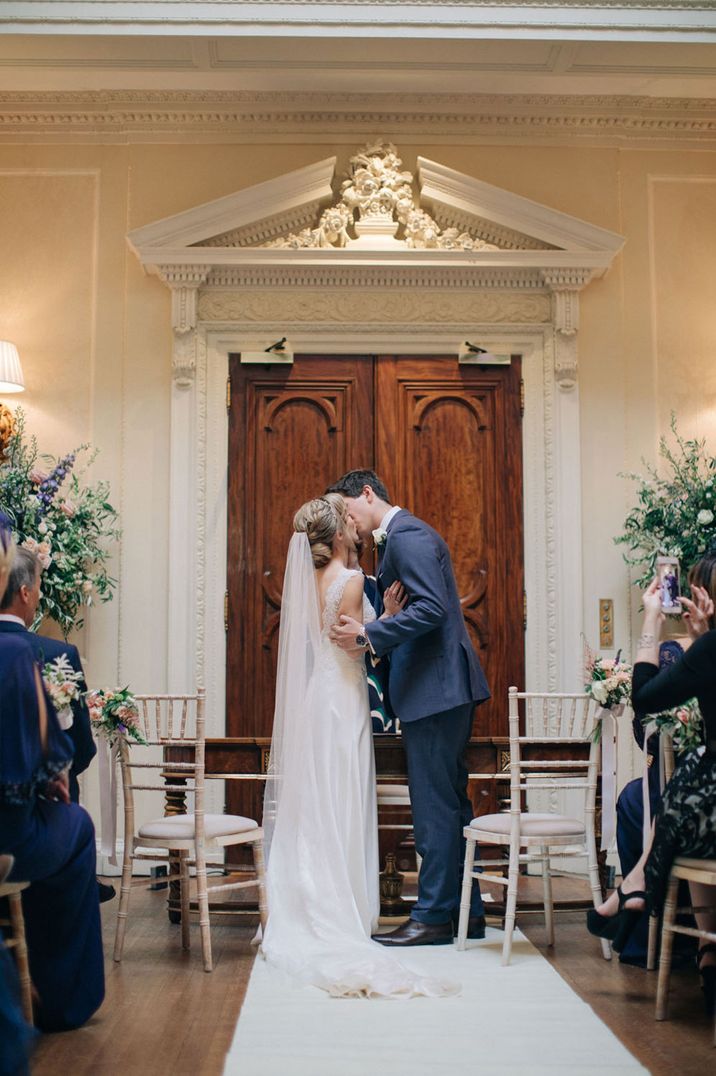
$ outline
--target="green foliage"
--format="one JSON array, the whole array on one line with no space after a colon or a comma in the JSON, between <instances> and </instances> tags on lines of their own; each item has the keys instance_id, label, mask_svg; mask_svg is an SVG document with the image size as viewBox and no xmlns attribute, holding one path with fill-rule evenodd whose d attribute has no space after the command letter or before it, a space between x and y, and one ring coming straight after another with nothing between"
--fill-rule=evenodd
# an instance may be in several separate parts
<instances>
[{"instance_id":1,"label":"green foliage","mask_svg":"<svg viewBox=\"0 0 716 1076\"><path fill-rule=\"evenodd\" d=\"M707 454L704 440L688 440L679 435L675 416L672 412L670 427L676 444L672 449L665 436L660 438L659 455L664 464L661 474L654 466L643 461L647 471L646 477L635 473L622 474L636 483L637 504L628 514L624 524L624 532L614 541L627 547L624 557L626 563L637 568L640 574L635 581L638 586L645 587L654 579L656 558L661 555L677 557L684 574L698 560L716 540L716 458Z\"/></svg>"},{"instance_id":2,"label":"green foliage","mask_svg":"<svg viewBox=\"0 0 716 1076\"><path fill-rule=\"evenodd\" d=\"M109 487L107 483L84 484L84 473L97 457L86 444L59 460L38 453L36 438L26 436L24 414L19 407L15 413L15 431L10 440L4 462L0 463L0 508L11 520L16 542L37 552L43 567L37 622L47 616L57 622L65 635L83 624L82 609L99 601L106 602L112 598L115 581L108 575L109 543L118 539L117 512L109 502ZM83 465L79 470L75 462L84 456Z\"/></svg>"}]
</instances>

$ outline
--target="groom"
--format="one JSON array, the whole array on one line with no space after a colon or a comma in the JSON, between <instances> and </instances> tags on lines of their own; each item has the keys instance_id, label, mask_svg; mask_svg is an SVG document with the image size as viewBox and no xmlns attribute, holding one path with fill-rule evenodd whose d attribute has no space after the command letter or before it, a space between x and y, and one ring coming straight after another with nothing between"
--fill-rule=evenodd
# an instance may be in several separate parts
<instances>
[{"instance_id":1,"label":"groom","mask_svg":"<svg viewBox=\"0 0 716 1076\"><path fill-rule=\"evenodd\" d=\"M458 917L464 844L462 830L474 816L467 792L467 772L463 757L471 732L474 707L491 696L465 627L449 551L441 536L424 522L391 503L386 488L375 473L366 469L348 472L328 490L342 494L361 539L366 540L372 535L378 549L378 590L381 597L390 584L400 579L409 597L406 607L394 616L365 625L344 615L331 630L331 639L345 651L369 650L376 659L389 655L389 681L392 706L401 723L403 745L406 753L416 848L422 858L418 897L408 921L396 930L374 939L390 946L450 944ZM478 884L473 884L468 937L484 938L485 918Z\"/></svg>"}]
</instances>

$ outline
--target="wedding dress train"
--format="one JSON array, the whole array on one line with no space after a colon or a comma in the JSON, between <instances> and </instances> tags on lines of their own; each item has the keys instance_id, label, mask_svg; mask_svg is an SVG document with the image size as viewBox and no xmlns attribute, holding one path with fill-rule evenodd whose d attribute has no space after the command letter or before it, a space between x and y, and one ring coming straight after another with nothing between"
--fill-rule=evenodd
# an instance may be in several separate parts
<instances>
[{"instance_id":1,"label":"wedding dress train","mask_svg":"<svg viewBox=\"0 0 716 1076\"><path fill-rule=\"evenodd\" d=\"M328 588L321 625L311 554L304 534L296 534L290 546L283 600L276 710L270 775L266 791L264 824L267 832L267 875L269 920L261 948L267 961L303 981L324 989L334 996L407 998L418 995L441 996L457 993L460 987L412 972L370 937L379 915L378 873L379 869L375 768L365 666L362 660L352 660L329 640L327 632L336 619L344 587L354 573L346 568ZM364 596L364 619L374 619L375 613Z\"/></svg>"}]
</instances>

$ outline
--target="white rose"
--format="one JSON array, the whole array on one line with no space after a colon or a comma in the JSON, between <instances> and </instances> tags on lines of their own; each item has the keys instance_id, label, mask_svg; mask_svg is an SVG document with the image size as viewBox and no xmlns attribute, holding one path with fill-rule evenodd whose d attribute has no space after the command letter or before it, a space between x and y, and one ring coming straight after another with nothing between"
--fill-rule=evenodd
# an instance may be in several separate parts
<instances>
[{"instance_id":1,"label":"white rose","mask_svg":"<svg viewBox=\"0 0 716 1076\"><path fill-rule=\"evenodd\" d=\"M41 534L47 534L48 530L47 524L43 521L41 521L38 526L38 532Z\"/></svg>"},{"instance_id":2,"label":"white rose","mask_svg":"<svg viewBox=\"0 0 716 1076\"><path fill-rule=\"evenodd\" d=\"M604 704L607 700L608 692L605 681L596 681L592 683L592 695L600 704Z\"/></svg>"},{"instance_id":3,"label":"white rose","mask_svg":"<svg viewBox=\"0 0 716 1076\"><path fill-rule=\"evenodd\" d=\"M714 513L709 509L701 509L697 515L697 523L703 526L711 524L714 519Z\"/></svg>"}]
</instances>

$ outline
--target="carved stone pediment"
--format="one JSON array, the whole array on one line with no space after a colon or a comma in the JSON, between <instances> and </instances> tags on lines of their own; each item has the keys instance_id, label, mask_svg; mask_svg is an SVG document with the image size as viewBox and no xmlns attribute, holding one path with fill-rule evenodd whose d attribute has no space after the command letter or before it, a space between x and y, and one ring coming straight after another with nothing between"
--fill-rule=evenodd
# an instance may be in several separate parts
<instances>
[{"instance_id":1,"label":"carved stone pediment","mask_svg":"<svg viewBox=\"0 0 716 1076\"><path fill-rule=\"evenodd\" d=\"M130 232L128 241L146 270L159 276L172 291L173 363L176 384L187 386L194 379L196 323L237 320L268 326L279 319L285 336L293 326L340 324L452 323L463 327L476 324L553 325L555 376L564 390L576 385L579 292L590 280L605 273L624 242L621 236L419 156L415 175L404 169L395 145L376 140L351 157L348 175L337 179L334 156Z\"/></svg>"},{"instance_id":2,"label":"carved stone pediment","mask_svg":"<svg viewBox=\"0 0 716 1076\"><path fill-rule=\"evenodd\" d=\"M157 273L159 266L209 266L208 285L218 273L224 282L228 268L245 271L283 267L304 267L319 275L321 270L382 268L466 270L532 270L539 284L539 270L582 270L601 276L623 244L621 236L473 178L432 160L418 158L416 175L405 169L394 144L376 141L352 156L347 177L336 177L336 159L332 157L131 232L127 240L149 271Z\"/></svg>"}]
</instances>

